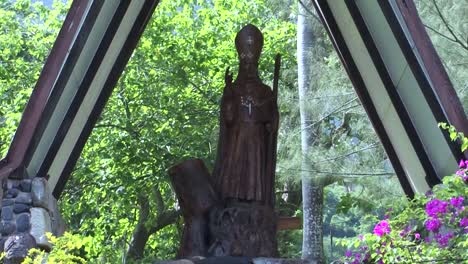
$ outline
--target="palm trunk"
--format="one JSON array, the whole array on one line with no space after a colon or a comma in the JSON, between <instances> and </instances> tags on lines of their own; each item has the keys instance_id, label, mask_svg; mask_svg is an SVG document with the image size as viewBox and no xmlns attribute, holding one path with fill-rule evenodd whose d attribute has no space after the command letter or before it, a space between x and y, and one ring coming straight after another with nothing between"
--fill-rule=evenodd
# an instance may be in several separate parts
<instances>
[{"instance_id":1,"label":"palm trunk","mask_svg":"<svg viewBox=\"0 0 468 264\"><path fill-rule=\"evenodd\" d=\"M302 258L311 262L312 263L324 263L323 238L323 186L315 186L312 184L309 185L307 190L304 190L304 183L303 185L303 237Z\"/></svg>"},{"instance_id":2,"label":"palm trunk","mask_svg":"<svg viewBox=\"0 0 468 264\"><path fill-rule=\"evenodd\" d=\"M323 229L322 225L323 219L322 211L323 207L323 186L313 181L308 162L307 156L313 140L311 132L312 128L308 126L312 118L310 114L306 111L306 98L310 89L312 89L310 80L312 60L312 50L316 40L310 19L307 19L305 8L299 3L298 21L297 28L297 45L298 77L299 102L301 122L301 139L302 161L301 168L303 207L303 235L302 258L313 263L324 263L323 243L322 239L323 235Z\"/></svg>"}]
</instances>

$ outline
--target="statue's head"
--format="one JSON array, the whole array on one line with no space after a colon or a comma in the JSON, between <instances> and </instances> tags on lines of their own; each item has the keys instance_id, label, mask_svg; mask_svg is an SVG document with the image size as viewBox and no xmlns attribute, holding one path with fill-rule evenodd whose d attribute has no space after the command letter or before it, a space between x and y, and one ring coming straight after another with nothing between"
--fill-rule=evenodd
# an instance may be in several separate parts
<instances>
[{"instance_id":1,"label":"statue's head","mask_svg":"<svg viewBox=\"0 0 468 264\"><path fill-rule=\"evenodd\" d=\"M257 64L259 60L261 52L263 45L263 36L260 30L255 26L251 24L248 24L241 29L238 33L235 39L235 43L236 47L241 63L248 63Z\"/></svg>"}]
</instances>

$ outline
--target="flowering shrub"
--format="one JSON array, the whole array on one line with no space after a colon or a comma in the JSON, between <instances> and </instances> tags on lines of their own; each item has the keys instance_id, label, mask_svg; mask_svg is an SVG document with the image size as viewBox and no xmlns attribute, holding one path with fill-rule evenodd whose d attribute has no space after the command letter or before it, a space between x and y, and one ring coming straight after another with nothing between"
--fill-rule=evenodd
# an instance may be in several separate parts
<instances>
[{"instance_id":1,"label":"flowering shrub","mask_svg":"<svg viewBox=\"0 0 468 264\"><path fill-rule=\"evenodd\" d=\"M374 234L380 237L381 237L385 234L389 234L391 231L389 224L387 220L381 220L374 228Z\"/></svg>"},{"instance_id":2,"label":"flowering shrub","mask_svg":"<svg viewBox=\"0 0 468 264\"><path fill-rule=\"evenodd\" d=\"M467 204L468 194L468 160L462 160L459 164L459 169L454 175L445 177L442 184L436 186L424 195L418 195L403 208L396 210L391 208L381 221L374 226L373 233L361 234L349 244L349 240L342 240L341 244L348 247L344 257L344 262L353 264L362 263L468 263L468 208ZM468 149L468 139L461 133L456 131L454 127L443 124L439 124L442 128L447 129L452 140L460 140L463 152Z\"/></svg>"},{"instance_id":3,"label":"flowering shrub","mask_svg":"<svg viewBox=\"0 0 468 264\"><path fill-rule=\"evenodd\" d=\"M349 247L345 254L345 263L414 263L418 262L439 263L454 263L468 261L468 208L467 204L468 190L468 161L464 161L456 175L444 177L442 184L435 186L433 190L423 195L416 196L406 207L398 210L392 209L388 211L383 220L376 224L372 233L360 235L349 244L349 241L342 240L342 245Z\"/></svg>"},{"instance_id":4,"label":"flowering shrub","mask_svg":"<svg viewBox=\"0 0 468 264\"><path fill-rule=\"evenodd\" d=\"M29 250L28 255L22 263L25 264L32 264L55 263L72 263L81 264L88 263L83 257L86 255L87 247L92 242L90 237L84 237L79 235L66 232L63 236L59 237L58 238L47 232L48 241L53 245L52 251L48 253L44 251L37 248L33 248Z\"/></svg>"}]
</instances>

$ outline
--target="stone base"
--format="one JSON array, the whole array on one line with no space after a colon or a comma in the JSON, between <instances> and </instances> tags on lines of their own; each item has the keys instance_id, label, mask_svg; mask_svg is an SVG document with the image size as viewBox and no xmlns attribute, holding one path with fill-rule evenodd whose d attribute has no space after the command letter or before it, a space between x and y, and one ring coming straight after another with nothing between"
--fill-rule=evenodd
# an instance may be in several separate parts
<instances>
[{"instance_id":1,"label":"stone base","mask_svg":"<svg viewBox=\"0 0 468 264\"><path fill-rule=\"evenodd\" d=\"M271 207L257 205L250 203L235 203L224 208L212 209L209 226L211 241L208 251L208 256L212 256L216 257L223 256L234 256L253 257L257 256L266 257L278 257L276 237L276 223L277 218L276 214Z\"/></svg>"},{"instance_id":2,"label":"stone base","mask_svg":"<svg viewBox=\"0 0 468 264\"><path fill-rule=\"evenodd\" d=\"M6 261L15 261L24 257L24 253L30 249L26 247L38 247L48 251L52 248L46 236L46 233L51 233L56 236L62 235L65 230L65 226L57 207L57 202L49 190L47 180L42 177L36 177L32 179L6 179L3 183L3 195L1 203L0 224L0 231L1 235L0 244L0 248L6 252Z\"/></svg>"},{"instance_id":3,"label":"stone base","mask_svg":"<svg viewBox=\"0 0 468 264\"><path fill-rule=\"evenodd\" d=\"M302 260L287 259L275 258L259 258L237 257L210 257L208 258L198 257L187 259L182 259L170 261L157 262L154 264L310 264L309 262Z\"/></svg>"}]
</instances>

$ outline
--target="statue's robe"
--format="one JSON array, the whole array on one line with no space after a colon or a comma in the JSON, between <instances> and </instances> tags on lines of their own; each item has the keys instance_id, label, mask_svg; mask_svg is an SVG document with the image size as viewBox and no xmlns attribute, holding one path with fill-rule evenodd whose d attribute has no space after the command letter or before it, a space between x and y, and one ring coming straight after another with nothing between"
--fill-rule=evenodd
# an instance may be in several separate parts
<instances>
[{"instance_id":1,"label":"statue's robe","mask_svg":"<svg viewBox=\"0 0 468 264\"><path fill-rule=\"evenodd\" d=\"M220 129L217 160L215 165L214 174L217 189L223 201L250 201L272 206L274 199L274 181L276 158L276 143L278 124L278 116L277 100L270 88L259 80L237 81L227 84L224 90L221 104Z\"/></svg>"}]
</instances>

